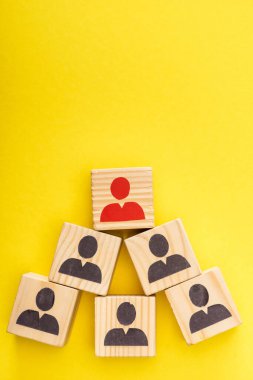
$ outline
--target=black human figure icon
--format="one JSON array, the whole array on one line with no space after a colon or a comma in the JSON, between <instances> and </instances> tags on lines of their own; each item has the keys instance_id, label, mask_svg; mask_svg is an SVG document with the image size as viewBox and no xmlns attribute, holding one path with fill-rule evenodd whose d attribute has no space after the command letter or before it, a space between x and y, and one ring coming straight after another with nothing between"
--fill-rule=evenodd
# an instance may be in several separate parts
<instances>
[{"instance_id":1,"label":"black human figure icon","mask_svg":"<svg viewBox=\"0 0 253 380\"><path fill-rule=\"evenodd\" d=\"M202 310L195 313L191 316L189 324L191 333L194 333L219 322L232 316L228 309L224 305L220 304L216 304L208 307L206 313ZM195 284L190 288L189 295L191 301L195 306L202 307L208 304L209 298L209 294L207 290L203 285L199 284Z\"/></svg>"},{"instance_id":2,"label":"black human figure icon","mask_svg":"<svg viewBox=\"0 0 253 380\"><path fill-rule=\"evenodd\" d=\"M83 279L97 283L102 283L102 274L100 268L95 264L90 262L86 262L83 266L81 259L72 258L68 258L61 266L58 272L64 274ZM98 245L96 238L92 236L88 235L80 240L78 247L78 251L81 257L86 258L90 258L94 256L97 251Z\"/></svg>"},{"instance_id":3,"label":"black human figure icon","mask_svg":"<svg viewBox=\"0 0 253 380\"><path fill-rule=\"evenodd\" d=\"M141 329L135 328L129 328L126 334L123 328L115 328L110 330L106 335L104 341L104 346L148 346L148 342L147 338L145 334ZM127 326L131 324L135 320L136 316L136 311L134 305L129 302L125 302L120 304L117 310L117 318L119 322L123 325Z\"/></svg>"},{"instance_id":4,"label":"black human figure icon","mask_svg":"<svg viewBox=\"0 0 253 380\"><path fill-rule=\"evenodd\" d=\"M148 278L150 284L156 281L186 269L190 267L190 265L186 259L182 256L178 254L174 254L167 257L165 263L161 260L157 261L150 266L148 272ZM169 249L169 244L166 238L161 234L154 234L149 241L149 248L153 255L157 257L163 257L168 253Z\"/></svg>"},{"instance_id":5,"label":"black human figure icon","mask_svg":"<svg viewBox=\"0 0 253 380\"><path fill-rule=\"evenodd\" d=\"M49 314L45 313L40 318L39 312L34 310L28 309L21 313L18 318L16 322L17 324L52 334L57 335L59 334L59 325L57 319L53 316ZM55 296L53 290L49 288L43 288L37 293L36 300L36 304L39 309L43 311L47 311L51 309L54 304Z\"/></svg>"}]
</instances>

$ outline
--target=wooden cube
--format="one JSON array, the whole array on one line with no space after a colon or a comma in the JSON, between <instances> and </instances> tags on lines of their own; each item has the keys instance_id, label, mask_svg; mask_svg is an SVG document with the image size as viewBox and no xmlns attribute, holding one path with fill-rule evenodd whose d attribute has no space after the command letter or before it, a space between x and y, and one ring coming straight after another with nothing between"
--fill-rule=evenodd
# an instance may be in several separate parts
<instances>
[{"instance_id":1,"label":"wooden cube","mask_svg":"<svg viewBox=\"0 0 253 380\"><path fill-rule=\"evenodd\" d=\"M49 280L67 286L101 295L107 294L118 255L121 242L121 238L108 234L103 233L69 223L64 223L49 276Z\"/></svg>"},{"instance_id":2,"label":"wooden cube","mask_svg":"<svg viewBox=\"0 0 253 380\"><path fill-rule=\"evenodd\" d=\"M165 291L167 297L171 305L177 320L185 339L188 344L194 344L234 327L241 323L238 312L223 278L219 268L211 268L199 276L169 289Z\"/></svg>"},{"instance_id":3,"label":"wooden cube","mask_svg":"<svg viewBox=\"0 0 253 380\"><path fill-rule=\"evenodd\" d=\"M93 222L95 230L110 230L133 229L139 229L152 228L154 224L153 195L152 182L152 168L148 167L141 167L139 168L124 168L114 169L92 170L92 192L93 214Z\"/></svg>"},{"instance_id":4,"label":"wooden cube","mask_svg":"<svg viewBox=\"0 0 253 380\"><path fill-rule=\"evenodd\" d=\"M95 302L95 348L97 356L155 356L156 313L155 308L155 297L135 296L109 296L105 297L96 297Z\"/></svg>"},{"instance_id":5,"label":"wooden cube","mask_svg":"<svg viewBox=\"0 0 253 380\"><path fill-rule=\"evenodd\" d=\"M7 331L14 334L41 342L56 346L64 346L71 323L79 291L75 289L70 288L49 282L47 277L33 273L27 273L22 276L18 291L10 319Z\"/></svg>"},{"instance_id":6,"label":"wooden cube","mask_svg":"<svg viewBox=\"0 0 253 380\"><path fill-rule=\"evenodd\" d=\"M167 223L154 228L134 236L125 240L126 245L136 269L144 291L146 295L150 295L187 280L200 274L201 272L198 263L188 239L182 223L180 219L176 219Z\"/></svg>"}]
</instances>

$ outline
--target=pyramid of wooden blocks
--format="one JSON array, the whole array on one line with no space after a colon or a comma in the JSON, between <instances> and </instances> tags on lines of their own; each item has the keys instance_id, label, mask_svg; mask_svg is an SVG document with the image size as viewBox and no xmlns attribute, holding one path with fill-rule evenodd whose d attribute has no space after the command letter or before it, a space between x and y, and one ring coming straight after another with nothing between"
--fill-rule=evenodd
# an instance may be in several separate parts
<instances>
[{"instance_id":1,"label":"pyramid of wooden blocks","mask_svg":"<svg viewBox=\"0 0 253 380\"><path fill-rule=\"evenodd\" d=\"M155 356L155 332L156 328L155 297L135 296L108 296L106 297L96 297L95 302L95 350L97 356Z\"/></svg>"},{"instance_id":2,"label":"pyramid of wooden blocks","mask_svg":"<svg viewBox=\"0 0 253 380\"><path fill-rule=\"evenodd\" d=\"M199 276L169 289L165 291L167 297L171 305L182 332L188 344L194 344L239 325L241 322L238 312L220 271L218 268L211 268Z\"/></svg>"},{"instance_id":3,"label":"pyramid of wooden blocks","mask_svg":"<svg viewBox=\"0 0 253 380\"><path fill-rule=\"evenodd\" d=\"M149 295L168 288L201 274L197 260L189 241L182 223L180 219L177 219L164 224L134 236L125 240L126 245L137 272L145 294Z\"/></svg>"},{"instance_id":4,"label":"pyramid of wooden blocks","mask_svg":"<svg viewBox=\"0 0 253 380\"><path fill-rule=\"evenodd\" d=\"M47 277L32 273L23 274L19 287L7 330L8 332L55 346L64 346L71 323L79 292L75 289L59 285L48 281Z\"/></svg>"},{"instance_id":5,"label":"pyramid of wooden blocks","mask_svg":"<svg viewBox=\"0 0 253 380\"><path fill-rule=\"evenodd\" d=\"M118 255L121 242L121 238L69 223L64 223L49 276L49 280L60 284L101 295L106 295L110 284L113 272Z\"/></svg>"},{"instance_id":6,"label":"pyramid of wooden blocks","mask_svg":"<svg viewBox=\"0 0 253 380\"><path fill-rule=\"evenodd\" d=\"M95 297L95 351L97 356L154 356L156 351L156 296L149 296L164 290L171 305L184 337L188 344L196 343L241 324L240 317L219 269L214 267L202 273L180 218L154 227L152 168L147 167L92 170L92 200L94 229L79 226L64 222L48 278L34 273L23 274L9 322L8 332L55 346L63 346L69 330L80 290L94 293L100 297ZM121 238L99 231L106 230L124 230L126 229L145 229L145 231L125 240L126 245L136 270L146 296L115 295L107 296L120 248Z\"/></svg>"},{"instance_id":7,"label":"pyramid of wooden blocks","mask_svg":"<svg viewBox=\"0 0 253 380\"><path fill-rule=\"evenodd\" d=\"M106 169L98 170L92 170L92 195L93 217L94 230L110 230L137 229L152 228L154 224L153 195L152 180L152 168L145 167L139 168Z\"/></svg>"}]
</instances>

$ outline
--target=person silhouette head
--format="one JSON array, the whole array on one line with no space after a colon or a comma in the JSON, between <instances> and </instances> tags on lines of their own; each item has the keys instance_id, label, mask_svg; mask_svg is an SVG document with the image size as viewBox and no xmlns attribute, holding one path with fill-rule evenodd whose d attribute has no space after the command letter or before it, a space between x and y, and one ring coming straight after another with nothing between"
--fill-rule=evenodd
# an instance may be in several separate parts
<instances>
[{"instance_id":1,"label":"person silhouette head","mask_svg":"<svg viewBox=\"0 0 253 380\"><path fill-rule=\"evenodd\" d=\"M116 199L120 200L125 198L129 195L130 189L130 184L128 180L126 178L122 177L116 177L112 182L110 187L111 193Z\"/></svg>"},{"instance_id":2,"label":"person silhouette head","mask_svg":"<svg viewBox=\"0 0 253 380\"><path fill-rule=\"evenodd\" d=\"M98 245L96 238L92 236L88 235L87 235L80 240L78 247L78 251L81 257L86 258L90 258L94 256L97 251Z\"/></svg>"},{"instance_id":3,"label":"person silhouette head","mask_svg":"<svg viewBox=\"0 0 253 380\"><path fill-rule=\"evenodd\" d=\"M37 293L36 300L36 304L39 309L43 311L47 311L51 309L53 307L55 299L55 296L53 290L49 288L43 288Z\"/></svg>"},{"instance_id":4,"label":"person silhouette head","mask_svg":"<svg viewBox=\"0 0 253 380\"><path fill-rule=\"evenodd\" d=\"M196 306L201 307L206 306L209 300L209 294L207 290L203 285L199 284L196 284L192 286L189 291L189 296L192 303Z\"/></svg>"},{"instance_id":5,"label":"person silhouette head","mask_svg":"<svg viewBox=\"0 0 253 380\"><path fill-rule=\"evenodd\" d=\"M125 302L121 304L120 304L117 310L117 318L120 323L121 324L125 326L132 324L136 317L136 311L134 305L129 302Z\"/></svg>"},{"instance_id":6,"label":"person silhouette head","mask_svg":"<svg viewBox=\"0 0 253 380\"><path fill-rule=\"evenodd\" d=\"M169 244L166 238L161 234L155 234L150 238L149 243L149 248L153 255L154 255L157 257L162 257L166 255L168 253L169 249Z\"/></svg>"}]
</instances>

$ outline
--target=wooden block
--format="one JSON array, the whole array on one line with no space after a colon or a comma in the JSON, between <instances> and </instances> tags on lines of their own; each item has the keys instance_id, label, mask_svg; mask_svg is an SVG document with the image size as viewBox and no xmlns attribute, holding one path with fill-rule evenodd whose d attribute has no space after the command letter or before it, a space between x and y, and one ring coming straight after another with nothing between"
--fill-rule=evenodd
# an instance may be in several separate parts
<instances>
[{"instance_id":1,"label":"wooden block","mask_svg":"<svg viewBox=\"0 0 253 380\"><path fill-rule=\"evenodd\" d=\"M78 294L77 290L49 282L47 277L32 273L27 273L22 276L18 291L10 319L7 331L14 334L41 342L56 346L63 346L67 337L76 304Z\"/></svg>"},{"instance_id":2,"label":"wooden block","mask_svg":"<svg viewBox=\"0 0 253 380\"><path fill-rule=\"evenodd\" d=\"M155 297L135 296L109 296L105 297L95 297L95 348L97 356L155 356L155 340L156 328L155 301Z\"/></svg>"},{"instance_id":3,"label":"wooden block","mask_svg":"<svg viewBox=\"0 0 253 380\"><path fill-rule=\"evenodd\" d=\"M118 255L121 242L121 238L108 234L103 233L69 223L64 223L49 276L49 280L67 286L101 295L107 294Z\"/></svg>"},{"instance_id":4,"label":"wooden block","mask_svg":"<svg viewBox=\"0 0 253 380\"><path fill-rule=\"evenodd\" d=\"M169 289L165 291L167 297L171 305L179 325L188 344L194 344L234 327L241 323L239 315L219 268L214 267L202 273L204 274Z\"/></svg>"},{"instance_id":5,"label":"wooden block","mask_svg":"<svg viewBox=\"0 0 253 380\"><path fill-rule=\"evenodd\" d=\"M142 167L138 168L122 168L114 169L92 170L92 189L93 219L94 229L99 230L144 229L147 228L152 228L154 224L153 195L152 182L152 168L148 167Z\"/></svg>"},{"instance_id":6,"label":"wooden block","mask_svg":"<svg viewBox=\"0 0 253 380\"><path fill-rule=\"evenodd\" d=\"M136 269L144 291L146 295L150 295L196 276L201 273L198 263L188 239L182 223L180 219L176 219L167 223L154 228L134 236L125 240L126 245Z\"/></svg>"}]
</instances>

